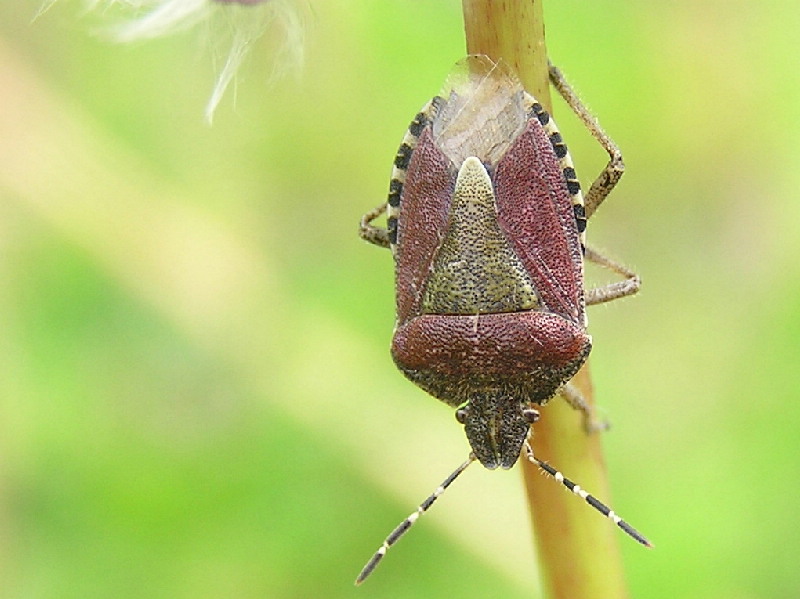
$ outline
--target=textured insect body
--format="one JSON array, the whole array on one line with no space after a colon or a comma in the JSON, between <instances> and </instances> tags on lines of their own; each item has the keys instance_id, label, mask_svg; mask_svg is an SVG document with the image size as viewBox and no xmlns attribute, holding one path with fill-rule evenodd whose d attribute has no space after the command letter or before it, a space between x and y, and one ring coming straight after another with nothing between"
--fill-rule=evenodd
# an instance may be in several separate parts
<instances>
[{"instance_id":1,"label":"textured insect body","mask_svg":"<svg viewBox=\"0 0 800 599\"><path fill-rule=\"evenodd\" d=\"M509 468L517 461L530 424L525 412L529 406L546 402L584 363L592 344L585 330L582 245L583 200L570 159L553 122L505 67L475 56L465 64L466 72L452 83L448 96L435 98L419 113L398 155L388 212L390 241L396 261L397 321L391 351L398 368L419 386L453 407L465 406L458 412L473 450L483 466Z\"/></svg>"},{"instance_id":2,"label":"textured insect body","mask_svg":"<svg viewBox=\"0 0 800 599\"><path fill-rule=\"evenodd\" d=\"M534 455L527 439L540 407L560 391L572 406L583 411L587 430L596 427L591 410L578 392L567 384L584 363L591 349L591 338L586 332L586 304L600 303L635 293L640 286L636 274L585 246L586 220L614 187L624 168L619 151L573 93L557 69L550 67L551 82L612 158L584 200L568 151L554 122L507 67L484 56L472 56L459 63L443 94L430 100L412 121L395 159L387 202L362 217L360 235L366 240L392 250L395 261L397 316L390 352L398 368L417 385L454 408L472 449L469 460L455 470L425 502L390 534L356 580L359 584L370 574L388 550L471 462L477 459L488 469L513 467L524 448L526 457L642 543L650 543L606 506ZM584 257L626 278L622 281L583 292ZM385 212L387 216L386 230L371 223Z\"/></svg>"}]
</instances>

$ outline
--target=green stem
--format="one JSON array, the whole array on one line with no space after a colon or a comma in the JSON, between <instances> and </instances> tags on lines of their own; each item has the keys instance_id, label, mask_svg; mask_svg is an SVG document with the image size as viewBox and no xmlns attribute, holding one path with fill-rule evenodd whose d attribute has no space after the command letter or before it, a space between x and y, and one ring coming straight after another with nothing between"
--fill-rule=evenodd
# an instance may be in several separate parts
<instances>
[{"instance_id":1,"label":"green stem","mask_svg":"<svg viewBox=\"0 0 800 599\"><path fill-rule=\"evenodd\" d=\"M617 528L556 482L543 476L537 467L521 459L540 567L547 596L554 598L585 599L624 599L627 594L618 542L620 533ZM525 87L552 114L549 88L542 4L541 0L462 0L468 54L485 54L496 60L501 58L514 67ZM556 398L543 409L540 421L536 424L533 445L536 456L552 465L602 500L609 500L609 488L598 434L588 435L583 432L580 414L570 408L565 401ZM591 405L593 400L588 363L573 380Z\"/></svg>"}]
</instances>

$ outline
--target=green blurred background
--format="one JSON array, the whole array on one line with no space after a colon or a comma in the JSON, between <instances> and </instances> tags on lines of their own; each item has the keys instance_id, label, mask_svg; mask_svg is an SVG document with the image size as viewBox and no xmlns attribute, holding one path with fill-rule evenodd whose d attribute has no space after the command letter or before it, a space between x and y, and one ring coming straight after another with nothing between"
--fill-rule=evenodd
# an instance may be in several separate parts
<instances>
[{"instance_id":1,"label":"green blurred background","mask_svg":"<svg viewBox=\"0 0 800 599\"><path fill-rule=\"evenodd\" d=\"M356 221L385 197L392 158L408 122L465 50L458 1L314 2L309 12L305 69L270 84L269 43L259 44L209 128L202 119L215 71L199 31L121 47L90 34L97 20L65 1L31 24L38 3L0 3L0 597L85 598L539 597L520 473L470 469L360 590L351 581L385 535L467 455L467 443L449 408L425 395L396 372L387 351L394 317L391 255L358 240ZM633 597L790 598L800 596L798 493L800 286L799 53L800 11L789 2L698 1L678 3L550 1L545 4L549 51L624 151L629 173L589 226L590 240L640 271L645 285L639 297L596 308L590 313L596 398L615 427L604 438L616 509L656 543L649 552L619 535ZM599 171L605 156L560 103L554 109L585 184Z\"/></svg>"}]
</instances>

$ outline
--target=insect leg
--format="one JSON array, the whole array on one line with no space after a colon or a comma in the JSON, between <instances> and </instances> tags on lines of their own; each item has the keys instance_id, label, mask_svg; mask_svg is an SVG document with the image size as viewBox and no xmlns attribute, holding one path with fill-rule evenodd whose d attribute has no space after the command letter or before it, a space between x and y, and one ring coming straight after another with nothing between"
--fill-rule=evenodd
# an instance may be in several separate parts
<instances>
[{"instance_id":1,"label":"insect leg","mask_svg":"<svg viewBox=\"0 0 800 599\"><path fill-rule=\"evenodd\" d=\"M586 259L612 271L626 279L600 287L587 290L585 300L587 305L593 305L610 301L635 294L639 291L641 284L640 277L635 273L626 267L608 258L597 251L587 246L585 254Z\"/></svg>"},{"instance_id":2,"label":"insect leg","mask_svg":"<svg viewBox=\"0 0 800 599\"><path fill-rule=\"evenodd\" d=\"M616 144L603 130L596 119L580 100L559 69L550 63L549 70L550 81L558 92L603 148L610 156L609 162L591 186L585 197L585 209L587 219L591 216L608 195L620 179L624 171L624 164L621 152Z\"/></svg>"},{"instance_id":3,"label":"insect leg","mask_svg":"<svg viewBox=\"0 0 800 599\"><path fill-rule=\"evenodd\" d=\"M596 409L588 403L578 387L570 382L568 382L559 390L559 394L563 397L572 408L582 412L584 430L589 434L608 430L611 427L608 421L599 419L596 413Z\"/></svg>"},{"instance_id":4,"label":"insect leg","mask_svg":"<svg viewBox=\"0 0 800 599\"><path fill-rule=\"evenodd\" d=\"M384 203L362 216L359 228L359 234L361 238L380 247L390 248L390 246L388 230L377 227L372 224L374 220L386 212L388 203Z\"/></svg>"}]
</instances>

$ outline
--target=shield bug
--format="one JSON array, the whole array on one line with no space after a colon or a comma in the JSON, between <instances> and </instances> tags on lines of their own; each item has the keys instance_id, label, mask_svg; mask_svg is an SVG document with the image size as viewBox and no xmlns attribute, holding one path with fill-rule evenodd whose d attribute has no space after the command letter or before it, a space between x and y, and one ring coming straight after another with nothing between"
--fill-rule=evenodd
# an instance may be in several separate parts
<instances>
[{"instance_id":1,"label":"shield bug","mask_svg":"<svg viewBox=\"0 0 800 599\"><path fill-rule=\"evenodd\" d=\"M414 118L396 155L387 202L361 218L360 237L379 246L391 248L395 261L397 316L391 348L393 360L408 379L455 409L471 447L470 457L389 535L358 577L357 585L371 573L386 552L475 459L489 469L513 467L524 448L526 456L644 545L650 543L602 503L535 456L528 440L539 407L558 393L583 412L586 429L599 428L580 392L568 383L588 357L591 348L585 306L633 294L640 288L637 274L585 246L585 223L619 180L624 168L619 150L573 92L557 68L550 66L550 82L611 157L584 200L570 155L554 122L506 65L483 56L469 56L458 64L443 93L429 101ZM584 259L599 263L625 279L603 287L583 290ZM386 212L387 228L375 227L373 221Z\"/></svg>"}]
</instances>

